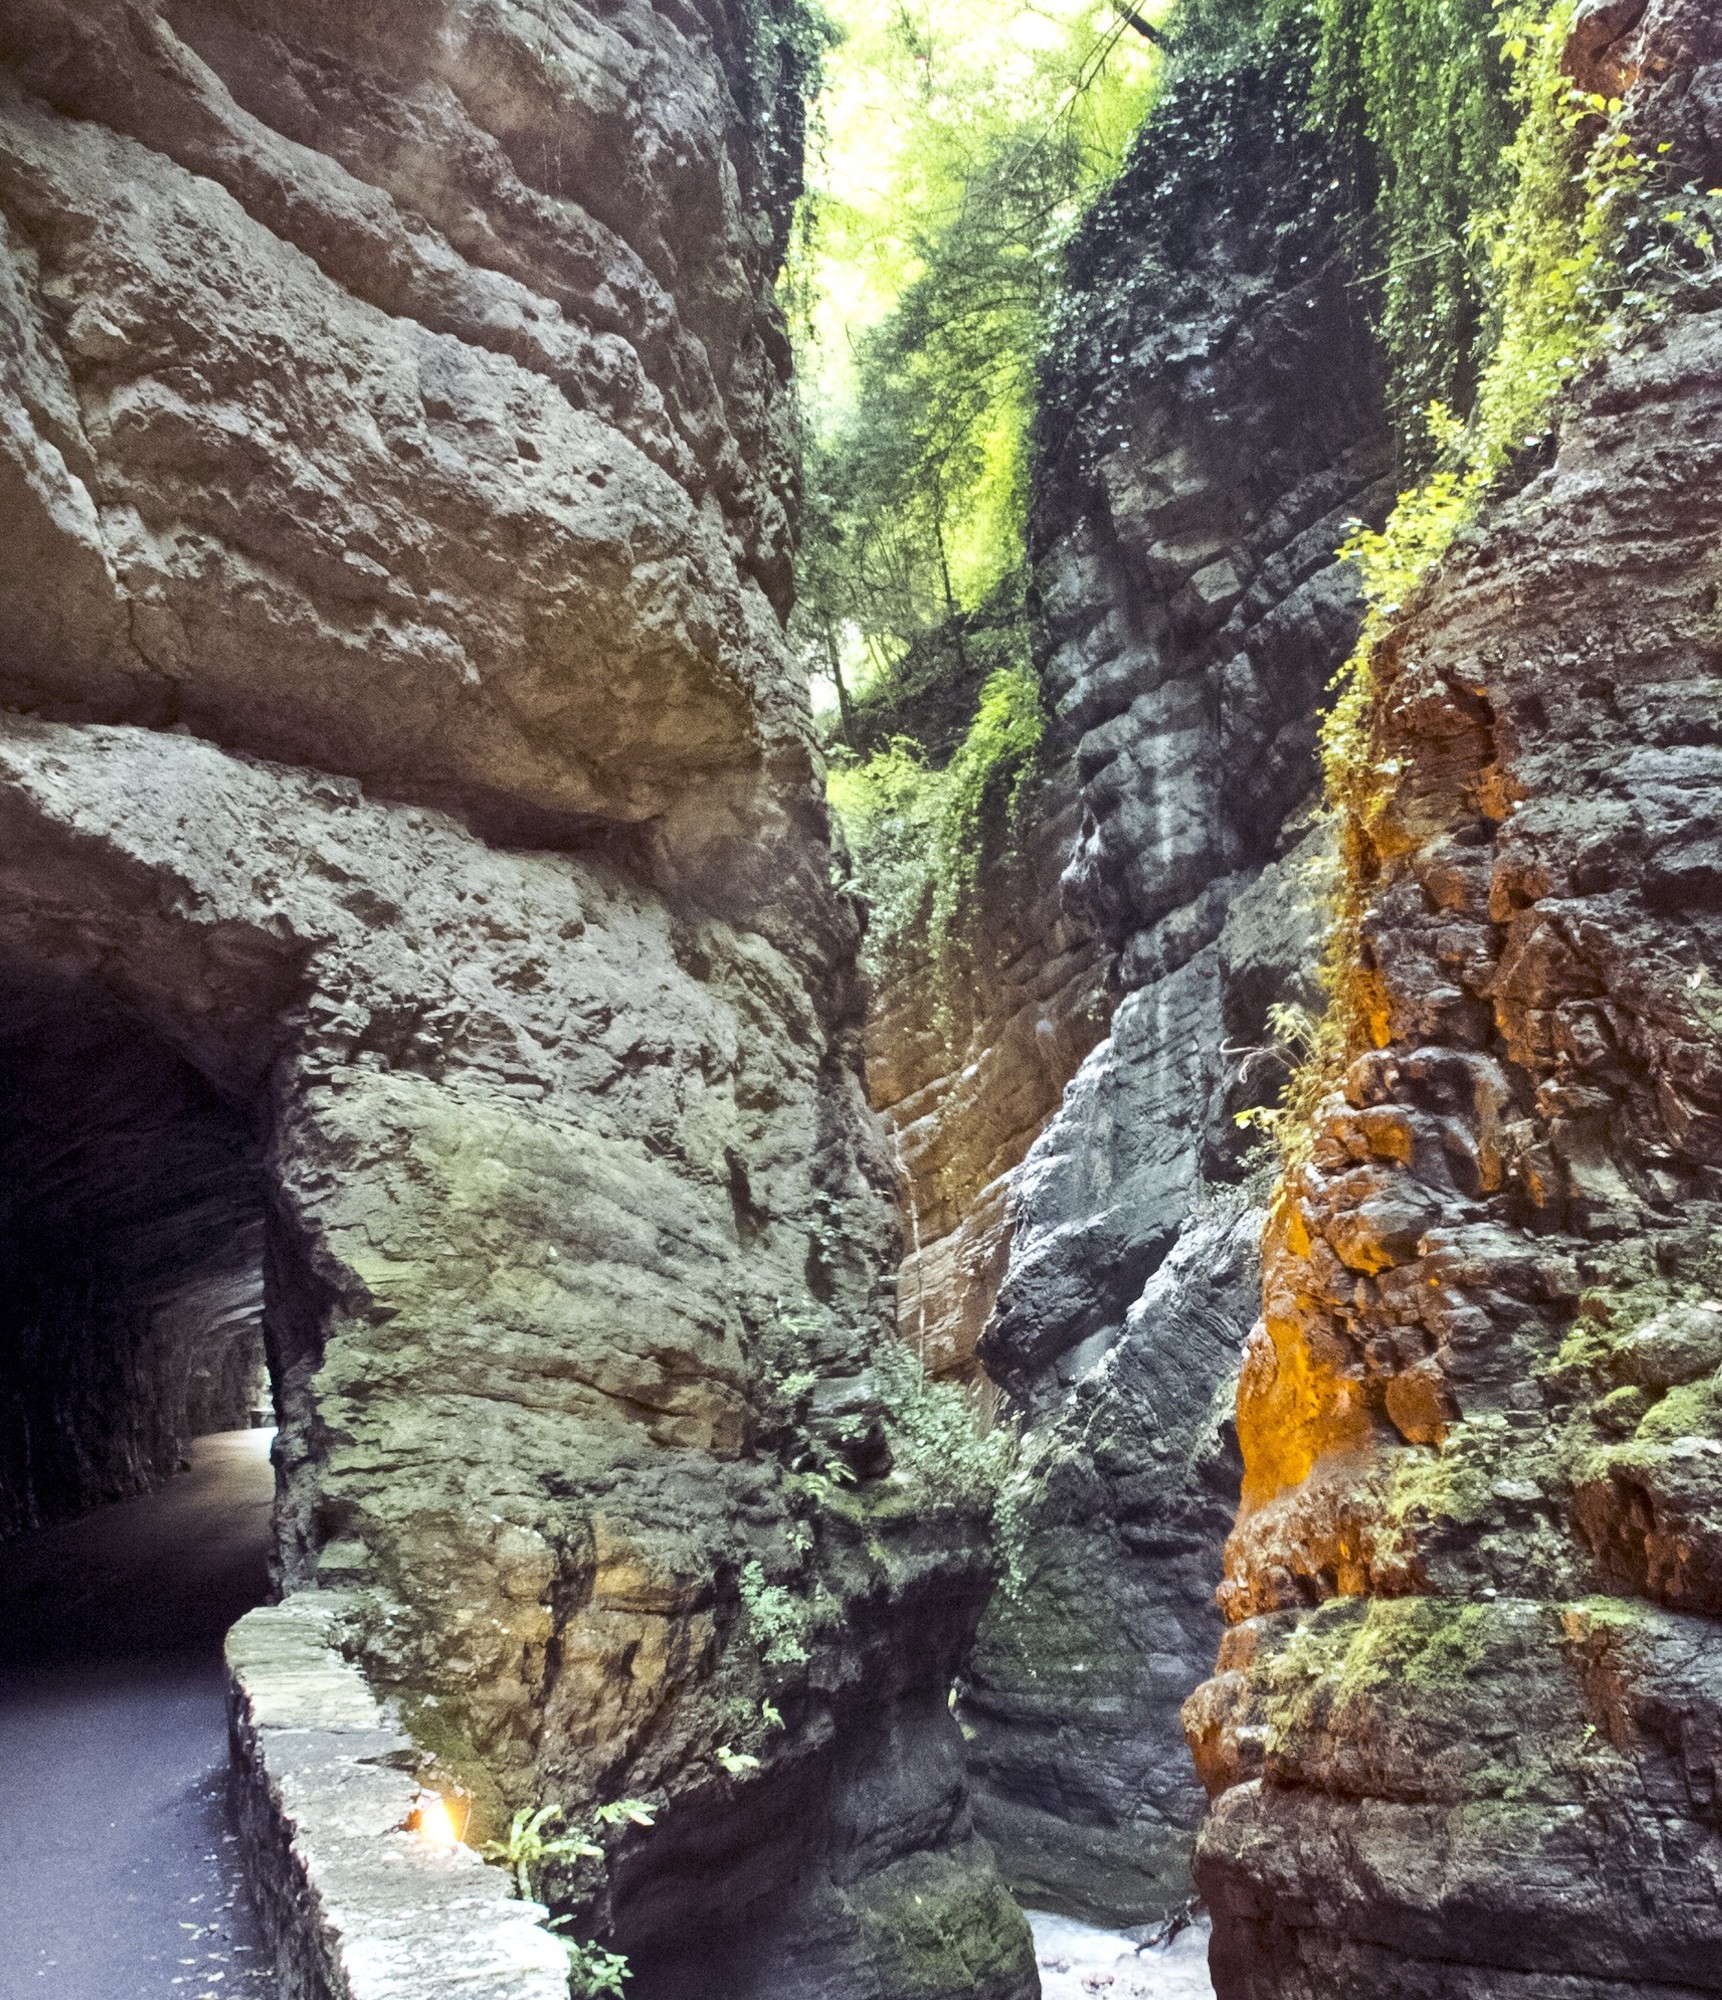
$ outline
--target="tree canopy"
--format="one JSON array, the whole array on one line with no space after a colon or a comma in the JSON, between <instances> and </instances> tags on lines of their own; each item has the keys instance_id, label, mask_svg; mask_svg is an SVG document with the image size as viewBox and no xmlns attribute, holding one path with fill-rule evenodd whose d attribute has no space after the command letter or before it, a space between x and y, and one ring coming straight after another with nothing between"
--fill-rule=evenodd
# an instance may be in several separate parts
<instances>
[{"instance_id":1,"label":"tree canopy","mask_svg":"<svg viewBox=\"0 0 1722 2000\"><path fill-rule=\"evenodd\" d=\"M1025 445L1041 313L1058 277L1060 247L1089 191L1111 173L1148 105L1156 63L1140 12L1090 0L974 0L959 11L918 0L832 0L838 41L828 57L804 218L789 277L803 382L807 495L798 633L814 670L859 684L896 670L917 642L942 629L962 648L961 619L1019 584L1023 550Z\"/></svg>"}]
</instances>

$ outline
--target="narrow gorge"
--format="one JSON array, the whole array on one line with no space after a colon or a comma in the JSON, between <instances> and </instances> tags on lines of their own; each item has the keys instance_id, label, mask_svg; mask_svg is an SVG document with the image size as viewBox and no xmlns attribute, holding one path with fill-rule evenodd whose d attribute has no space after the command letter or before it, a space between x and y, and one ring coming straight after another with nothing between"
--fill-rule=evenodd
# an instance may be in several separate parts
<instances>
[{"instance_id":1,"label":"narrow gorge","mask_svg":"<svg viewBox=\"0 0 1722 2000\"><path fill-rule=\"evenodd\" d=\"M200 1439L273 1427L269 1597L227 1639L231 1828L278 1993L292 2000L1066 2000L1073 1919L1115 1940L1115 1995L1182 1995L1164 1941L1193 1923L1219 2000L1670 2000L1722 1991L1722 18L1709 0L1057 0L948 9L846 0L0 0L0 1597L68 1532L179 1483Z\"/></svg>"}]
</instances>

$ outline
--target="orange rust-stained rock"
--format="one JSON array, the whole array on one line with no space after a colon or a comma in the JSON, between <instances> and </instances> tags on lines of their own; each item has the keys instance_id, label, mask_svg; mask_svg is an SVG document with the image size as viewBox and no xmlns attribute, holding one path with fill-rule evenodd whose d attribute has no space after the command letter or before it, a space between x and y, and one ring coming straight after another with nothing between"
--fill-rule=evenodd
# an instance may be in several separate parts
<instances>
[{"instance_id":1,"label":"orange rust-stained rock","mask_svg":"<svg viewBox=\"0 0 1722 2000\"><path fill-rule=\"evenodd\" d=\"M1342 1342L1332 1337L1319 1317L1319 1284L1309 1263L1314 1246L1300 1211L1282 1212L1272 1217L1264 1237L1264 1264L1271 1276L1266 1315L1250 1338L1239 1386L1238 1427L1245 1468L1241 1515L1246 1518L1304 1483L1320 1460L1367 1451L1373 1437L1362 1373Z\"/></svg>"},{"instance_id":2,"label":"orange rust-stained rock","mask_svg":"<svg viewBox=\"0 0 1722 2000\"><path fill-rule=\"evenodd\" d=\"M1186 1729L1215 1803L1199 1846L1198 1879L1215 1916L1214 1977L1219 2000L1555 2000L1722 1992L1722 1825L1715 1808L1722 1700L1722 857L1722 312L1700 295L1591 372L1563 412L1557 457L1447 561L1377 658L1361 756L1384 789L1356 804L1344 847L1361 923L1343 991L1354 1042L1267 1238L1263 1314L1239 1395L1244 1491L1220 1597L1233 1626L1214 1678L1186 1704ZM1722 17L1696 0L1581 7L1572 56L1583 78L1637 78L1627 121L1713 185L1721 177Z\"/></svg>"}]
</instances>

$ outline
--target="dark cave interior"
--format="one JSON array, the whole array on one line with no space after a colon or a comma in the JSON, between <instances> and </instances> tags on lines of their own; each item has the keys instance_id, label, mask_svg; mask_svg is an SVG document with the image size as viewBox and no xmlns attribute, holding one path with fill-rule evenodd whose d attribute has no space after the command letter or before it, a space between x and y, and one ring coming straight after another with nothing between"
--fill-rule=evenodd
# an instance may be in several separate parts
<instances>
[{"instance_id":1,"label":"dark cave interior","mask_svg":"<svg viewBox=\"0 0 1722 2000\"><path fill-rule=\"evenodd\" d=\"M48 980L0 966L0 1539L158 1486L179 1468L190 1439L263 1421L268 1393L262 1331L264 1207L260 1135L247 1111L225 1102L195 1068L94 980Z\"/></svg>"}]
</instances>

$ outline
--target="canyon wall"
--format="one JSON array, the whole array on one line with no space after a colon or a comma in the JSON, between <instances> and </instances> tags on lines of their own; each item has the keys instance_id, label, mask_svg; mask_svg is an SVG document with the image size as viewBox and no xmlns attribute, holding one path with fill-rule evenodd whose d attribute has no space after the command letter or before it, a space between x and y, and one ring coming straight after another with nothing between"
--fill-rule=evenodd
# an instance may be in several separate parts
<instances>
[{"instance_id":1,"label":"canyon wall","mask_svg":"<svg viewBox=\"0 0 1722 2000\"><path fill-rule=\"evenodd\" d=\"M1188 1722L1214 1802L1197 1875L1215 1914L1214 1970L1222 2000L1330 2000L1392 1992L1425 2000L1632 2000L1722 1992L1722 1262L1722 1011L1722 696L1716 605L1722 593L1722 309L1713 284L1675 291L1659 318L1584 374L1560 418L1557 450L1453 552L1377 652L1346 835L1348 889L1361 921L1345 990L1352 1045L1268 1229L1263 1321L1250 1342L1237 1414L1246 1476L1222 1594L1232 1629ZM1698 0L1583 7L1567 60L1584 89L1626 96L1626 127L1702 188L1722 180L1722 23Z\"/></svg>"},{"instance_id":2,"label":"canyon wall","mask_svg":"<svg viewBox=\"0 0 1722 2000\"><path fill-rule=\"evenodd\" d=\"M1181 1737L1178 1704L1203 1677L1220 1629L1211 1594L1238 1480L1229 1401L1258 1286L1259 1189L1238 1112L1275 1098L1285 1074L1269 1008L1313 1000L1327 851L1313 827L1316 710L1356 631L1356 587L1334 552L1354 516L1378 517L1392 496L1377 354L1337 229L1332 169L1301 116L1308 58L1297 35L1264 34L1222 60L1182 59L1119 181L1099 201L1072 247L1042 388L1032 529L1044 687L1079 805L1061 824L1060 924L1103 954L1116 1011L1010 1183L1008 1267L978 1351L1025 1435L1024 1464L1007 1514L1012 1572L985 1620L961 1705L981 1819L1019 1893L1091 1916L1142 1921L1184 1901L1202 1793Z\"/></svg>"},{"instance_id":3,"label":"canyon wall","mask_svg":"<svg viewBox=\"0 0 1722 2000\"><path fill-rule=\"evenodd\" d=\"M1081 820L1080 789L1070 754L1050 756L1014 816L993 800L959 965L912 937L895 945L890 971L875 981L864 1040L870 1098L883 1118L903 1189L906 1245L898 1283L898 1334L934 1376L960 1382L985 1381L976 1352L1005 1275L1012 1236L1012 1193L1023 1159L1054 1113L1083 1058L1105 1034L1111 1010L1105 944L1086 923L1071 923L1062 909L1061 876ZM897 718L915 734L912 710Z\"/></svg>"},{"instance_id":4,"label":"canyon wall","mask_svg":"<svg viewBox=\"0 0 1722 2000\"><path fill-rule=\"evenodd\" d=\"M0 526L0 936L9 1126L44 1092L87 1139L80 1158L8 1133L15 1203L57 1158L71 1214L55 1282L156 1301L167 1281L259 1276L277 1417L279 1583L331 1594L351 1653L476 1802L475 1838L519 1803L649 1798L656 1812L548 1886L579 1923L630 1955L640 1998L1032 1994L1028 1936L973 1832L948 1688L990 1582L983 1506L888 1365L893 1174L861 1095L855 915L834 892L807 700L781 640L795 499L775 276L798 183L803 35L793 10L705 1L4 0L0 7ZM131 1405L147 1342L63 1404L86 1440ZM3 1334L37 1405L63 1389L68 1350L12 1316ZM160 1469L143 1446L62 1499L38 1493L37 1513L128 1488ZM10 1490L32 1487L7 1418ZM222 1145L225 1205L201 1206Z\"/></svg>"}]
</instances>

